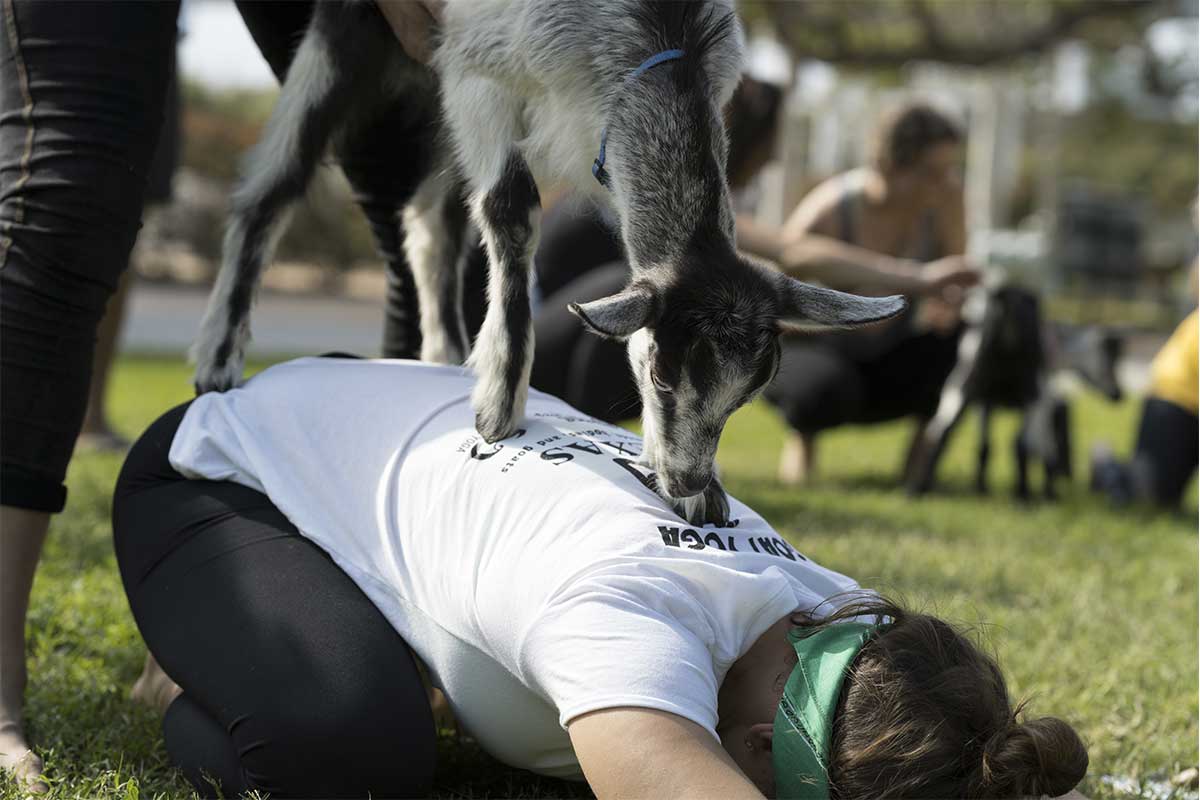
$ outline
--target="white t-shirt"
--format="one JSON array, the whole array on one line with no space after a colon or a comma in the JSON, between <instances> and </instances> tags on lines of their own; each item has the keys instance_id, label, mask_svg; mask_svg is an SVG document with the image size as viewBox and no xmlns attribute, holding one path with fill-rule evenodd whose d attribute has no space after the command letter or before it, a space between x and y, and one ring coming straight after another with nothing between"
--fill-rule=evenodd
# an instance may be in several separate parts
<instances>
[{"instance_id":1,"label":"white t-shirt","mask_svg":"<svg viewBox=\"0 0 1200 800\"><path fill-rule=\"evenodd\" d=\"M646 484L647 469L635 464L642 442L626 430L589 418L554 397L531 390L521 432L489 446L476 434L469 396L475 378L467 369L410 362L307 358L272 367L230 393L201 395L189 408L170 449L170 463L185 476L237 482L265 493L307 538L324 548L364 591L425 663L459 719L489 753L511 765L561 777L582 777L564 727L574 717L593 710L626 705L672 711L715 734L718 689L730 665L772 624L796 609L812 609L830 596L858 588L854 581L805 559L752 510L732 499L729 528L688 526Z\"/></svg>"}]
</instances>

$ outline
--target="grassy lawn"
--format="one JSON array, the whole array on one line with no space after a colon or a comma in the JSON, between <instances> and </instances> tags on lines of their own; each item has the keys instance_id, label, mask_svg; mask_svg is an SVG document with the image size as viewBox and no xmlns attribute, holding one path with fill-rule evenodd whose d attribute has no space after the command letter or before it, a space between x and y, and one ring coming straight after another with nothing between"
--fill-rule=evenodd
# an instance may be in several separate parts
<instances>
[{"instance_id":1,"label":"grassy lawn","mask_svg":"<svg viewBox=\"0 0 1200 800\"><path fill-rule=\"evenodd\" d=\"M1086 449L1097 439L1108 439L1120 452L1129 448L1137 413L1136 400L1114 407L1086 397L1075 406L1077 481L1060 504L1019 507L1007 495L1012 479L1008 445L1016 420L1002 415L995 431L992 497L978 498L970 489L974 421L963 426L943 463L941 494L911 502L893 484L908 431L902 424L842 431L821 439L821 479L803 492L781 487L773 478L784 429L761 404L739 413L726 430L720 457L728 489L770 519L805 555L916 605L976 627L1000 658L1016 696L1032 696L1033 713L1060 715L1075 724L1091 747L1092 767L1084 792L1094 797L1139 796L1117 793L1099 778L1113 773L1140 779L1169 776L1197 763L1197 578L1196 487L1190 489L1186 517L1112 511L1085 491ZM31 732L46 761L55 797L140 798L193 796L168 765L154 714L128 701L127 690L139 672L145 654L121 588L110 543L109 500L121 457L83 453L71 465L69 509L55 520L34 589L30 618L31 678L27 705ZM504 768L469 743L446 734L439 750L439 792L445 797L586 796L586 789ZM190 396L189 372L180 358L121 359L113 376L113 415L120 431L134 437L160 412ZM0 798L17 797L12 785L4 784Z\"/></svg>"}]
</instances>

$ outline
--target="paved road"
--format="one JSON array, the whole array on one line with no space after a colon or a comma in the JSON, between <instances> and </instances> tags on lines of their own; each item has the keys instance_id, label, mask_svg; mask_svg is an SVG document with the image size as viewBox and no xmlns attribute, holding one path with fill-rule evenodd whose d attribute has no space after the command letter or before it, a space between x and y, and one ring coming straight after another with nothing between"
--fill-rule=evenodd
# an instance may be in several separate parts
<instances>
[{"instance_id":1,"label":"paved road","mask_svg":"<svg viewBox=\"0 0 1200 800\"><path fill-rule=\"evenodd\" d=\"M367 356L379 356L383 319L383 303L335 296L327 297L303 296L263 291L252 315L254 336L250 348L251 355L316 354L332 351L345 351ZM121 343L124 349L142 352L183 352L189 347L198 329L208 294L208 289L139 283L132 288Z\"/></svg>"},{"instance_id":2,"label":"paved road","mask_svg":"<svg viewBox=\"0 0 1200 800\"><path fill-rule=\"evenodd\" d=\"M382 337L383 301L353 299L340 296L321 297L264 291L260 296L252 318L254 335L249 354L257 356L299 355L341 351L367 356L378 356ZM198 328L208 294L208 289L139 283L132 290L122 341L123 349L142 352L183 352L188 348ZM1143 391L1149 382L1148 361L1162 341L1160 336L1141 336L1131 342L1118 373L1122 384L1131 391Z\"/></svg>"}]
</instances>

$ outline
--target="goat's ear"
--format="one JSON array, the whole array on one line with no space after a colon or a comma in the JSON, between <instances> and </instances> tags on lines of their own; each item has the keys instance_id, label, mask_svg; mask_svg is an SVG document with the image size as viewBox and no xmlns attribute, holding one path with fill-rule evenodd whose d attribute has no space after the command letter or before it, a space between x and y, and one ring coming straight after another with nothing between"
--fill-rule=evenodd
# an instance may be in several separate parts
<instances>
[{"instance_id":1,"label":"goat's ear","mask_svg":"<svg viewBox=\"0 0 1200 800\"><path fill-rule=\"evenodd\" d=\"M900 314L908 305L903 296L896 295L884 297L865 297L813 286L787 277L783 281L779 326L781 331L796 330L818 330L828 328L850 328L885 320Z\"/></svg>"},{"instance_id":2,"label":"goat's ear","mask_svg":"<svg viewBox=\"0 0 1200 800\"><path fill-rule=\"evenodd\" d=\"M656 307L655 298L649 289L639 286L630 286L616 294L590 302L569 304L568 309L578 317L590 332L609 338L624 339L651 322Z\"/></svg>"}]
</instances>

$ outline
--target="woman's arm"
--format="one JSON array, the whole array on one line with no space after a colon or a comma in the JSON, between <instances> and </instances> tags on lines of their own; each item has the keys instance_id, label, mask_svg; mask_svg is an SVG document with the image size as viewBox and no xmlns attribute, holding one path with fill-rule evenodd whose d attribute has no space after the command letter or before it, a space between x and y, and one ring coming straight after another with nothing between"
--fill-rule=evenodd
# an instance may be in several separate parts
<instances>
[{"instance_id":1,"label":"woman's arm","mask_svg":"<svg viewBox=\"0 0 1200 800\"><path fill-rule=\"evenodd\" d=\"M778 264L784 272L794 277L817 281L836 289L873 294L889 294L922 295L932 290L917 261L892 257L815 233L808 233L784 244Z\"/></svg>"},{"instance_id":2,"label":"woman's arm","mask_svg":"<svg viewBox=\"0 0 1200 800\"><path fill-rule=\"evenodd\" d=\"M955 255L923 268L918 261L893 257L847 243L837 238L837 213L843 189L841 181L830 181L818 187L802 200L782 228L764 225L745 215L737 217L738 244L747 252L773 262L785 273L799 279L817 281L832 288L868 294L900 293L912 296L942 295L977 283L980 275L959 255L966 249L961 197L949 199L938 211L936 220L938 233L945 253Z\"/></svg>"},{"instance_id":3,"label":"woman's arm","mask_svg":"<svg viewBox=\"0 0 1200 800\"><path fill-rule=\"evenodd\" d=\"M892 257L846 243L838 238L838 212L847 183L838 177L818 185L804 197L781 227L763 225L745 216L737 217L738 246L755 255L773 262L786 274L799 279L815 281L839 290L878 293L920 294L925 290L917 262Z\"/></svg>"},{"instance_id":4,"label":"woman's arm","mask_svg":"<svg viewBox=\"0 0 1200 800\"><path fill-rule=\"evenodd\" d=\"M643 708L611 708L583 715L569 722L568 733L586 778L598 798L712 798L731 799L764 797L740 770L714 737L698 725L673 713Z\"/></svg>"},{"instance_id":5,"label":"woman's arm","mask_svg":"<svg viewBox=\"0 0 1200 800\"><path fill-rule=\"evenodd\" d=\"M918 264L914 261L894 258L842 242L830 236L808 231L794 231L763 224L746 215L739 215L736 222L739 248L754 255L775 263L784 273L799 279L817 281L832 288L847 291L873 290L883 293L920 294L927 288Z\"/></svg>"}]
</instances>

